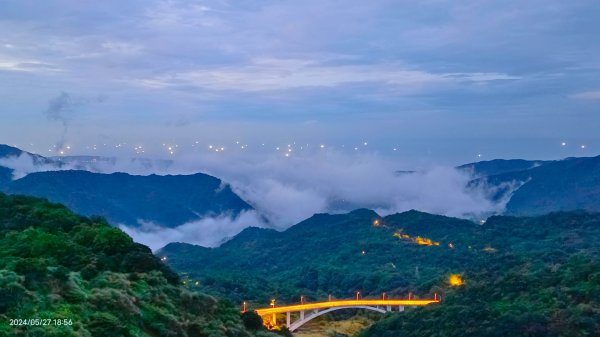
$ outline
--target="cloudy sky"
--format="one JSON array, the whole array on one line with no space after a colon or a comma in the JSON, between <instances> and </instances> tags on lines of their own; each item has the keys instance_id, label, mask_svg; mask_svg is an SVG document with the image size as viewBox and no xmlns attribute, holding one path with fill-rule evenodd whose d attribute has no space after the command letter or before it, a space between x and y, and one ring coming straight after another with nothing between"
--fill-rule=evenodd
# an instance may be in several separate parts
<instances>
[{"instance_id":1,"label":"cloudy sky","mask_svg":"<svg viewBox=\"0 0 600 337\"><path fill-rule=\"evenodd\" d=\"M177 151L212 145L235 149L283 146L294 142L316 148L321 144L344 151L367 150L401 158L456 163L500 157L552 158L600 154L600 2L596 0L563 1L557 0L456 1L444 0L402 1L307 0L303 1L246 0L182 1L51 1L1 0L0 13L0 142L47 154L61 151L72 154L121 152L149 156L173 156L167 147L177 146Z\"/></svg>"}]
</instances>

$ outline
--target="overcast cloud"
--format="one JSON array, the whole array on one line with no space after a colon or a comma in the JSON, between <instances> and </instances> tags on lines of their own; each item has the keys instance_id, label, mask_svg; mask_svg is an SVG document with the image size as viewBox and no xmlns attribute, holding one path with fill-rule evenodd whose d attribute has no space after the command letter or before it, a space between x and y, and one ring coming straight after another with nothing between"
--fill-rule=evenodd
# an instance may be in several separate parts
<instances>
[{"instance_id":1,"label":"overcast cloud","mask_svg":"<svg viewBox=\"0 0 600 337\"><path fill-rule=\"evenodd\" d=\"M422 1L345 1L329 0L287 1L168 0L83 2L71 0L36 1L4 0L0 14L0 54L1 142L15 145L40 153L46 153L64 133L62 124L49 122L43 115L48 101L66 91L76 97L111 97L107 102L86 107L69 126L64 142L71 154L87 153L94 143L125 144L132 154L134 146L145 145L149 154L162 155L160 144L167 142L185 144L235 141L241 137L247 143L305 141L317 134L319 142L341 145L362 141L366 133L372 145L385 152L402 143L398 152L407 157L430 158L453 164L468 161L481 152L488 157L523 157L552 158L593 153L600 145L598 110L600 35L600 2L592 0L568 2L558 0L506 1L495 2L434 0ZM558 144L564 141L575 145L566 153Z\"/></svg>"}]
</instances>

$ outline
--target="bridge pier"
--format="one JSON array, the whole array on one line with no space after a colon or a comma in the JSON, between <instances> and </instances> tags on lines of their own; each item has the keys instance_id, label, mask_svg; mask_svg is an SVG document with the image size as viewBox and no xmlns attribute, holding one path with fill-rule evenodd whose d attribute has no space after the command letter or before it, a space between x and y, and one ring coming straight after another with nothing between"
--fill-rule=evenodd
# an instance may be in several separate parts
<instances>
[{"instance_id":1,"label":"bridge pier","mask_svg":"<svg viewBox=\"0 0 600 337\"><path fill-rule=\"evenodd\" d=\"M304 311L300 311L300 320L304 320L305 316L305 312Z\"/></svg>"},{"instance_id":2,"label":"bridge pier","mask_svg":"<svg viewBox=\"0 0 600 337\"><path fill-rule=\"evenodd\" d=\"M286 314L286 327L290 327L291 323L291 312L288 311Z\"/></svg>"},{"instance_id":3,"label":"bridge pier","mask_svg":"<svg viewBox=\"0 0 600 337\"><path fill-rule=\"evenodd\" d=\"M388 312L391 312L392 310L391 305L389 305L386 307L386 311Z\"/></svg>"},{"instance_id":4,"label":"bridge pier","mask_svg":"<svg viewBox=\"0 0 600 337\"><path fill-rule=\"evenodd\" d=\"M399 312L404 312L405 308L404 306L399 306Z\"/></svg>"}]
</instances>

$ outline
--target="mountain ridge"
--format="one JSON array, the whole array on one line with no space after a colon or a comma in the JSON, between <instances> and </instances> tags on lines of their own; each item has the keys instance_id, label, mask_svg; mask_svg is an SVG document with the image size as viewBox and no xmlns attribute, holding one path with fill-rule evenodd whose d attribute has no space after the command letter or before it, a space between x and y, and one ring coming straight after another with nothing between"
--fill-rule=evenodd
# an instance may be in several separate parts
<instances>
[{"instance_id":1,"label":"mountain ridge","mask_svg":"<svg viewBox=\"0 0 600 337\"><path fill-rule=\"evenodd\" d=\"M15 180L12 179L12 169L0 166L0 191L12 194L22 194L45 198L51 201L62 203L79 213L89 216L96 215L105 217L114 225L123 224L132 227L140 227L140 221L152 223L158 226L173 227L208 216L226 215L234 217L253 208L234 192L230 185L215 177L202 173L187 175L136 175L120 172L107 174L78 170L63 170L35 172ZM64 163L28 153L13 147L3 146L0 149L0 159L3 154L12 157L28 154L33 158L34 163L57 165L60 169Z\"/></svg>"}]
</instances>

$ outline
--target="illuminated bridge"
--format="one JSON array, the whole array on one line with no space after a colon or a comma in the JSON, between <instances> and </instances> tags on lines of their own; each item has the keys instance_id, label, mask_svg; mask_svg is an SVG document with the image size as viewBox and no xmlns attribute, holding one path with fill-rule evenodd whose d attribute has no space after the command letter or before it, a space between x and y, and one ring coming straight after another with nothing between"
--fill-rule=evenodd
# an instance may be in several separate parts
<instances>
[{"instance_id":1,"label":"illuminated bridge","mask_svg":"<svg viewBox=\"0 0 600 337\"><path fill-rule=\"evenodd\" d=\"M358 295L356 299L348 300L331 300L322 302L306 303L301 298L301 304L279 306L275 306L275 301L271 301L271 307L265 308L255 309L255 312L262 317L265 326L272 328L277 326L277 314L286 314L286 326L290 331L294 331L309 321L315 318L333 311L345 309L364 309L383 313L395 311L402 312L406 306L410 307L423 306L441 302L436 293L433 299L411 299L410 294L408 299L386 299L385 294L382 299L360 299ZM299 318L293 322L291 318L293 312L299 312ZM244 302L243 312L246 312L246 303Z\"/></svg>"}]
</instances>

